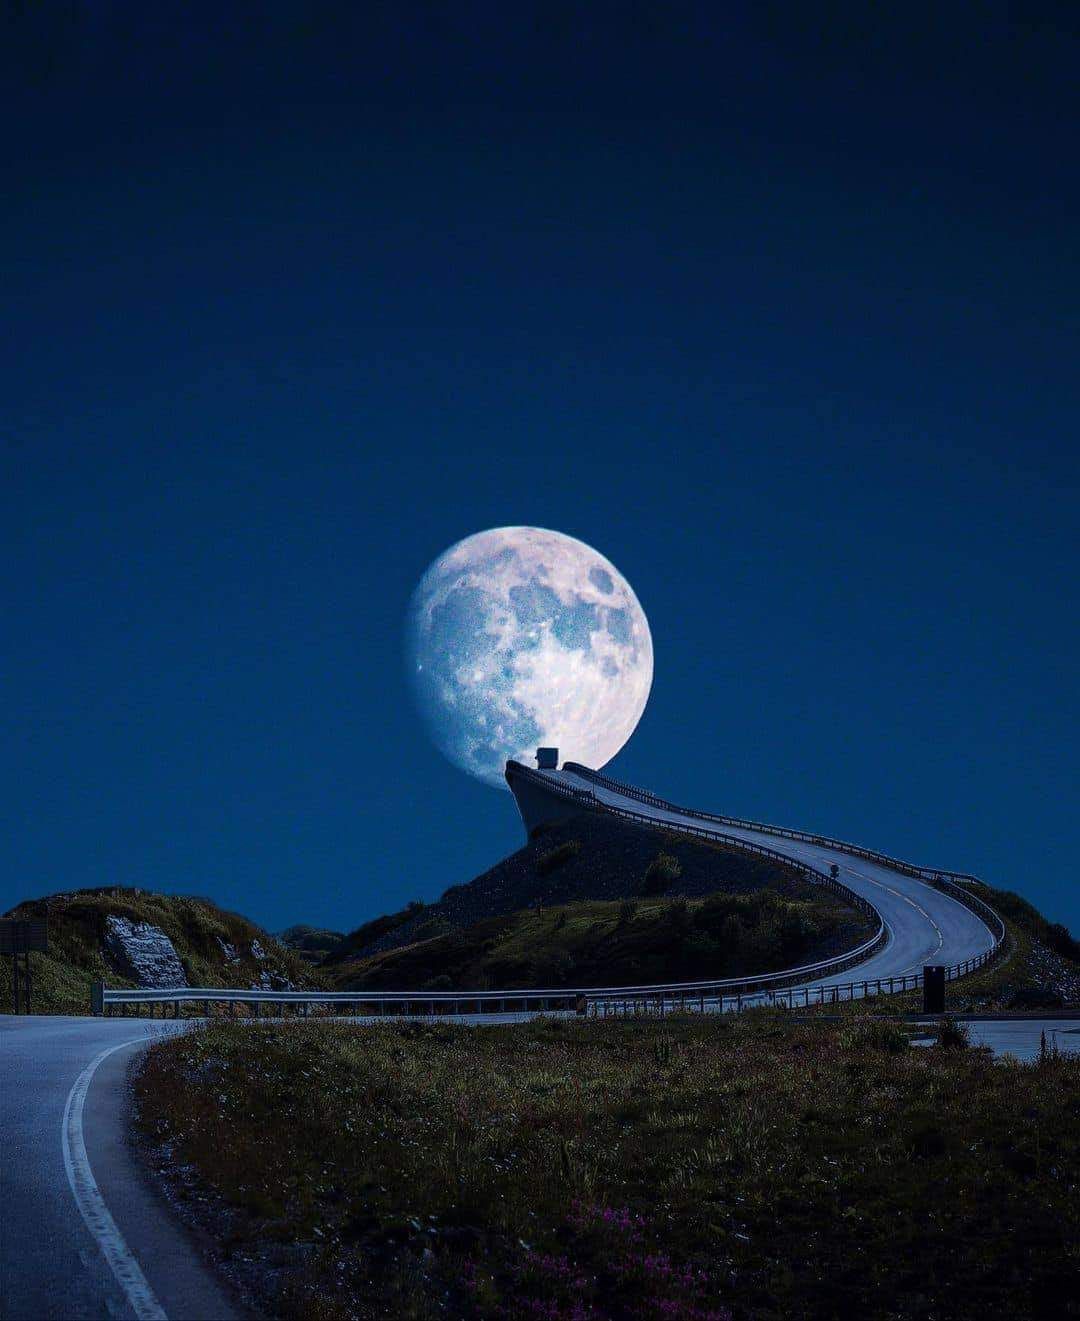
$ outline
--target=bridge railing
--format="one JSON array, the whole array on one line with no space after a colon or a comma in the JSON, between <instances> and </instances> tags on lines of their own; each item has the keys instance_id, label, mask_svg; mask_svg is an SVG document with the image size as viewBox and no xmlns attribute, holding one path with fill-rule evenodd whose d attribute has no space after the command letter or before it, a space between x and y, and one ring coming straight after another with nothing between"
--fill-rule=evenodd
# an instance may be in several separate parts
<instances>
[{"instance_id":1,"label":"bridge railing","mask_svg":"<svg viewBox=\"0 0 1080 1321\"><path fill-rule=\"evenodd\" d=\"M931 881L942 878L964 885L983 885L980 879L970 874L945 869L920 866L865 847L819 834L731 816L709 813L675 804L652 793L613 779L578 763L566 762L563 770L636 800L679 815L709 821L728 826L810 843L850 854L917 878Z\"/></svg>"},{"instance_id":2,"label":"bridge railing","mask_svg":"<svg viewBox=\"0 0 1080 1321\"><path fill-rule=\"evenodd\" d=\"M563 768L619 793L680 816L756 830L852 853L915 877L943 891L975 913L986 924L992 939L991 948L968 960L946 967L945 981L954 981L982 968L1000 956L1008 935L1002 917L969 887L979 880L967 874L924 868L826 837L682 808L645 791L621 784L575 763L566 763ZM613 814L654 829L667 827L684 834L698 835L784 862L802 871L815 884L824 885L841 894L862 911L881 916L869 901L812 864L715 828L661 820L600 799L594 792L565 784L531 768L509 762L508 773L525 776L559 796L568 796L584 809ZM922 988L924 975L920 972L901 977L871 979L824 986L795 986L822 974L792 975L786 992L777 995L772 987L765 992L769 1002L799 1007ZM684 1003L684 988L656 988L611 993L602 991L591 998L590 1012L666 1012L665 1005ZM852 951L845 968L868 958L873 949L863 953ZM749 992L735 992L735 1008L741 1008ZM688 1003L701 1002L700 992L692 989ZM716 1007L706 996L705 1005Z\"/></svg>"}]
</instances>

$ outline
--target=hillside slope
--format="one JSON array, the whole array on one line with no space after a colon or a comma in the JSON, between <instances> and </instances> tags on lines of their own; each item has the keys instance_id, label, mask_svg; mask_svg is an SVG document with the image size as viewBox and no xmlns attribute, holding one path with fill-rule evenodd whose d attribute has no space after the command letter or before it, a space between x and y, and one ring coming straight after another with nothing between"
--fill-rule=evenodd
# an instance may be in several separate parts
<instances>
[{"instance_id":1,"label":"hillside slope","mask_svg":"<svg viewBox=\"0 0 1080 1321\"><path fill-rule=\"evenodd\" d=\"M294 951L308 964L318 964L339 945L345 937L345 933L304 924L296 924L276 934L278 940L287 948Z\"/></svg>"},{"instance_id":2,"label":"hillside slope","mask_svg":"<svg viewBox=\"0 0 1080 1321\"><path fill-rule=\"evenodd\" d=\"M542 905L547 908L585 902L668 897L701 898L712 894L747 895L765 891L786 899L819 900L822 892L804 880L798 868L730 847L589 812L536 831L526 845L467 884L450 887L436 904L415 903L397 913L375 919L352 932L323 961L329 971L344 963L469 928L475 924Z\"/></svg>"},{"instance_id":3,"label":"hillside slope","mask_svg":"<svg viewBox=\"0 0 1080 1321\"><path fill-rule=\"evenodd\" d=\"M310 985L319 978L301 959L245 917L225 911L207 899L183 896L168 896L138 889L112 888L69 892L23 902L3 916L8 918L49 920L49 952L31 954L34 1013L88 1013L91 983L99 979L113 987L130 987L144 984L283 988ZM10 977L0 978L0 1012L12 1012L12 990ZM140 953L145 949L151 951L145 960Z\"/></svg>"},{"instance_id":4,"label":"hillside slope","mask_svg":"<svg viewBox=\"0 0 1080 1321\"><path fill-rule=\"evenodd\" d=\"M465 929L337 965L326 972L341 989L513 989L570 985L611 986L735 976L796 966L844 952L872 934L870 920L827 893L804 899L786 898L767 888L745 895L717 894L705 899L665 898L613 901L586 901L486 919Z\"/></svg>"}]
</instances>

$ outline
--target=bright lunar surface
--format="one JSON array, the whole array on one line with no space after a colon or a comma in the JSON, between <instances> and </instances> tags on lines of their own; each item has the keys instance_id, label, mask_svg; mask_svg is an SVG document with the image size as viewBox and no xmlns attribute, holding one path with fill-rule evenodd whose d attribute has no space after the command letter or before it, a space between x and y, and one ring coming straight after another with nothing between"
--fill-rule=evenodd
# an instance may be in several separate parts
<instances>
[{"instance_id":1,"label":"bright lunar surface","mask_svg":"<svg viewBox=\"0 0 1080 1321\"><path fill-rule=\"evenodd\" d=\"M573 760L599 769L617 753L633 732L645 708L653 676L653 647L646 616L628 583L609 561L585 543L555 531L529 527L504 527L477 533L452 546L430 566L413 595L407 627L409 661L419 706L438 747L456 766L489 783L505 788L504 769L508 757L533 766L537 746L558 746L560 761Z\"/></svg>"}]
</instances>

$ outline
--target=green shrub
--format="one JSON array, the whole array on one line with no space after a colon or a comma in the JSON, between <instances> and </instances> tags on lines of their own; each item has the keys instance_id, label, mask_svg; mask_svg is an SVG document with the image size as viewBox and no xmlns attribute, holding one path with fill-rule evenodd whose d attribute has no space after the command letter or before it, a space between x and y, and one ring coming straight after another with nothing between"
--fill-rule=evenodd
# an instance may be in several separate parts
<instances>
[{"instance_id":1,"label":"green shrub","mask_svg":"<svg viewBox=\"0 0 1080 1321\"><path fill-rule=\"evenodd\" d=\"M683 941L682 954L691 967L708 967L712 965L719 965L724 953L723 946L706 932L694 931Z\"/></svg>"},{"instance_id":2,"label":"green shrub","mask_svg":"<svg viewBox=\"0 0 1080 1321\"><path fill-rule=\"evenodd\" d=\"M937 1044L941 1047L949 1049L964 1049L970 1046L970 1038L968 1030L965 1026L948 1017L943 1017L939 1023L937 1033Z\"/></svg>"},{"instance_id":3,"label":"green shrub","mask_svg":"<svg viewBox=\"0 0 1080 1321\"><path fill-rule=\"evenodd\" d=\"M632 901L627 900L620 905L618 917L618 926L623 927L628 925L633 921L637 911L637 904Z\"/></svg>"},{"instance_id":4,"label":"green shrub","mask_svg":"<svg viewBox=\"0 0 1080 1321\"><path fill-rule=\"evenodd\" d=\"M665 893L668 889L682 874L681 864L675 856L670 854L660 853L647 867L644 880L643 893L647 895L657 895Z\"/></svg>"},{"instance_id":5,"label":"green shrub","mask_svg":"<svg viewBox=\"0 0 1080 1321\"><path fill-rule=\"evenodd\" d=\"M685 931L689 929L692 922L689 904L685 898L678 898L668 906L665 916L668 922L678 930Z\"/></svg>"},{"instance_id":6,"label":"green shrub","mask_svg":"<svg viewBox=\"0 0 1080 1321\"><path fill-rule=\"evenodd\" d=\"M843 1029L840 1036L841 1043L846 1049L859 1051L867 1049L881 1051L892 1054L904 1053L909 1047L909 1037L899 1024L867 1018L857 1020Z\"/></svg>"},{"instance_id":7,"label":"green shrub","mask_svg":"<svg viewBox=\"0 0 1080 1321\"><path fill-rule=\"evenodd\" d=\"M737 913L732 913L724 920L721 930L720 943L725 950L731 954L736 953L745 942L746 930L742 921Z\"/></svg>"}]
</instances>

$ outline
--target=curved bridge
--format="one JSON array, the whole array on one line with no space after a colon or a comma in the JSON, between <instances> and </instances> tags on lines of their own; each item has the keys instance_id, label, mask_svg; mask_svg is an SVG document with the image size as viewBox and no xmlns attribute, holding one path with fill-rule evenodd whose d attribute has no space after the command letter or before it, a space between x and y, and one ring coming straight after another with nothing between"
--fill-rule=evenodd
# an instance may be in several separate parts
<instances>
[{"instance_id":1,"label":"curved bridge","mask_svg":"<svg viewBox=\"0 0 1080 1321\"><path fill-rule=\"evenodd\" d=\"M804 832L687 809L571 762L559 770L537 770L509 761L506 774L528 831L541 822L563 818L588 810L611 813L642 824L710 838L789 861L800 867L813 882L826 883L835 875L837 886L875 910L881 921L879 937L843 958L765 978L654 988L632 988L631 995L705 996L715 1000L771 985L798 986L806 1004L829 1000L842 985L848 994L885 992L921 986L923 965L944 965L950 981L988 963L1004 942L1005 932L1001 919L976 893L980 883L970 875L914 865L844 842ZM614 1002L625 1003L626 993L610 993Z\"/></svg>"}]
</instances>

